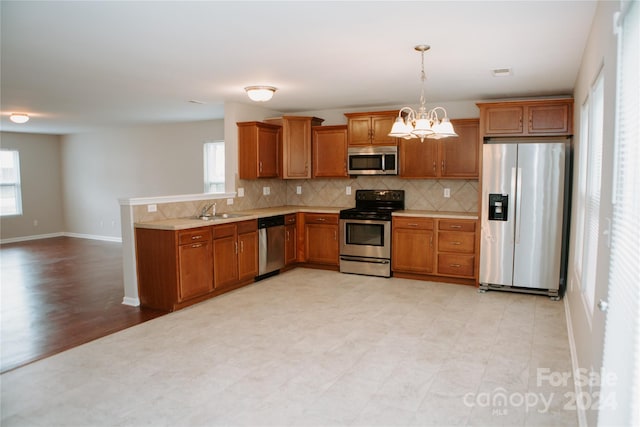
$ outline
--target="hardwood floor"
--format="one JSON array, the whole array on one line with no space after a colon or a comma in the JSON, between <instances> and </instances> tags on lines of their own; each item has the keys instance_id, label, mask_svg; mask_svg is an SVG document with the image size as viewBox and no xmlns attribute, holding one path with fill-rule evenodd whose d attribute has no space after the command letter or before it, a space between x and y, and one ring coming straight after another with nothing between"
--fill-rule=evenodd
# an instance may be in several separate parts
<instances>
[{"instance_id":1,"label":"hardwood floor","mask_svg":"<svg viewBox=\"0 0 640 427\"><path fill-rule=\"evenodd\" d=\"M162 312L122 305L123 291L122 268L122 244L116 243L66 237L59 237L25 242L0 245L0 261L2 296L0 312L1 320L0 342L1 350L0 372L4 372L162 315Z\"/></svg>"}]
</instances>

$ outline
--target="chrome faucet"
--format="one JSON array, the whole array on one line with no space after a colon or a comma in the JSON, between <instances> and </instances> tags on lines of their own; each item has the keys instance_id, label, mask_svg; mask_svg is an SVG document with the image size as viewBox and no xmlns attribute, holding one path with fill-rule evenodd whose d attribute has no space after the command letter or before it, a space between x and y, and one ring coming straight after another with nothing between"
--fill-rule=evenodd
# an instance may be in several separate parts
<instances>
[{"instance_id":1,"label":"chrome faucet","mask_svg":"<svg viewBox=\"0 0 640 427\"><path fill-rule=\"evenodd\" d=\"M215 216L216 214L216 203L211 203L213 204L206 205L202 208L200 216L203 217L209 216L207 214L208 210L212 210L212 216Z\"/></svg>"}]
</instances>

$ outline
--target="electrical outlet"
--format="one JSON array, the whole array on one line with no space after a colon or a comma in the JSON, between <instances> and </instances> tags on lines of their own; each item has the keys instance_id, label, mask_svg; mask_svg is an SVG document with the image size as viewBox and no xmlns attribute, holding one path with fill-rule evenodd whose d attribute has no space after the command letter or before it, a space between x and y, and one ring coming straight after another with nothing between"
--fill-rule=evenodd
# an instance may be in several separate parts
<instances>
[{"instance_id":1,"label":"electrical outlet","mask_svg":"<svg viewBox=\"0 0 640 427\"><path fill-rule=\"evenodd\" d=\"M228 198L227 201L227 205L233 205L234 201L233 198Z\"/></svg>"},{"instance_id":2,"label":"electrical outlet","mask_svg":"<svg viewBox=\"0 0 640 427\"><path fill-rule=\"evenodd\" d=\"M270 187L263 187L263 195L270 195Z\"/></svg>"},{"instance_id":3,"label":"electrical outlet","mask_svg":"<svg viewBox=\"0 0 640 427\"><path fill-rule=\"evenodd\" d=\"M346 195L350 195L352 194L352 190L351 186L346 186Z\"/></svg>"},{"instance_id":4,"label":"electrical outlet","mask_svg":"<svg viewBox=\"0 0 640 427\"><path fill-rule=\"evenodd\" d=\"M444 188L444 198L450 198L450 189L448 188Z\"/></svg>"},{"instance_id":5,"label":"electrical outlet","mask_svg":"<svg viewBox=\"0 0 640 427\"><path fill-rule=\"evenodd\" d=\"M302 195L302 186L298 185L297 187L296 185L296 194L300 195L301 193Z\"/></svg>"},{"instance_id":6,"label":"electrical outlet","mask_svg":"<svg viewBox=\"0 0 640 427\"><path fill-rule=\"evenodd\" d=\"M241 188L238 188L237 192L237 196L240 197L244 197L244 188L240 187Z\"/></svg>"},{"instance_id":7,"label":"electrical outlet","mask_svg":"<svg viewBox=\"0 0 640 427\"><path fill-rule=\"evenodd\" d=\"M155 204L149 204L151 205L147 205L147 211L150 212L156 212L157 210L157 205Z\"/></svg>"}]
</instances>

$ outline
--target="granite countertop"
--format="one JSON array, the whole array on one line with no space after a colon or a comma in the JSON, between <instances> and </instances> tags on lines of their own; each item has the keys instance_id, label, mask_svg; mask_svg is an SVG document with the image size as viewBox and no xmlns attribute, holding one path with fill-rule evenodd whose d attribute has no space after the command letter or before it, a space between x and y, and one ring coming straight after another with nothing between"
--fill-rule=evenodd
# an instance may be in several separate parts
<instances>
[{"instance_id":1,"label":"granite countertop","mask_svg":"<svg viewBox=\"0 0 640 427\"><path fill-rule=\"evenodd\" d=\"M226 218L218 218L211 220L202 220L194 217L174 218L145 222L137 222L133 224L135 228L157 229L164 230L180 230L235 222L256 219L276 215L282 215L301 212L337 214L345 207L335 207L299 206L283 206L276 207L230 212L235 215L239 214L243 216Z\"/></svg>"},{"instance_id":2,"label":"granite countertop","mask_svg":"<svg viewBox=\"0 0 640 427\"><path fill-rule=\"evenodd\" d=\"M181 218L175 218L145 222L138 222L134 224L134 228L141 228L167 230L180 230L235 222L256 219L276 215L283 215L300 212L305 213L318 213L337 214L345 207L307 206L283 206L279 207L274 207L232 212L234 214L240 214L243 216L227 218L217 218L213 220L201 220L193 217ZM478 213L456 212L430 211L424 210L402 210L400 211L394 211L392 215L402 217L425 217L455 219L463 219L478 220Z\"/></svg>"},{"instance_id":3,"label":"granite countertop","mask_svg":"<svg viewBox=\"0 0 640 427\"><path fill-rule=\"evenodd\" d=\"M457 219L465 219L476 220L479 218L478 213L474 212L453 212L439 211L417 210L402 210L398 211L394 211L391 216L408 217L429 217L434 218Z\"/></svg>"}]
</instances>

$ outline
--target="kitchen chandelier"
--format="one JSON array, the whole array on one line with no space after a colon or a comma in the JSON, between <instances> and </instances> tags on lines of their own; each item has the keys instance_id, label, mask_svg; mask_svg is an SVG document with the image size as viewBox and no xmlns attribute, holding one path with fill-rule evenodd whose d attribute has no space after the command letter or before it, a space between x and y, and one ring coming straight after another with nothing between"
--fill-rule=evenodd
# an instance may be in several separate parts
<instances>
[{"instance_id":1,"label":"kitchen chandelier","mask_svg":"<svg viewBox=\"0 0 640 427\"><path fill-rule=\"evenodd\" d=\"M277 88L270 86L249 86L244 88L249 98L254 101L261 102L265 102L270 100L273 96Z\"/></svg>"},{"instance_id":2,"label":"kitchen chandelier","mask_svg":"<svg viewBox=\"0 0 640 427\"><path fill-rule=\"evenodd\" d=\"M425 105L425 83L426 77L424 69L424 52L430 49L430 45L418 45L413 48L421 54L422 63L421 74L421 79L422 85L420 99L420 106L417 112L412 107L402 107L399 112L398 117L394 123L388 136L407 139L418 138L423 142L425 138L438 139L455 136L458 136L453 128L446 111L443 107L436 107L427 111ZM440 110L444 116L441 120L438 116ZM406 111L406 119L401 115Z\"/></svg>"}]
</instances>

